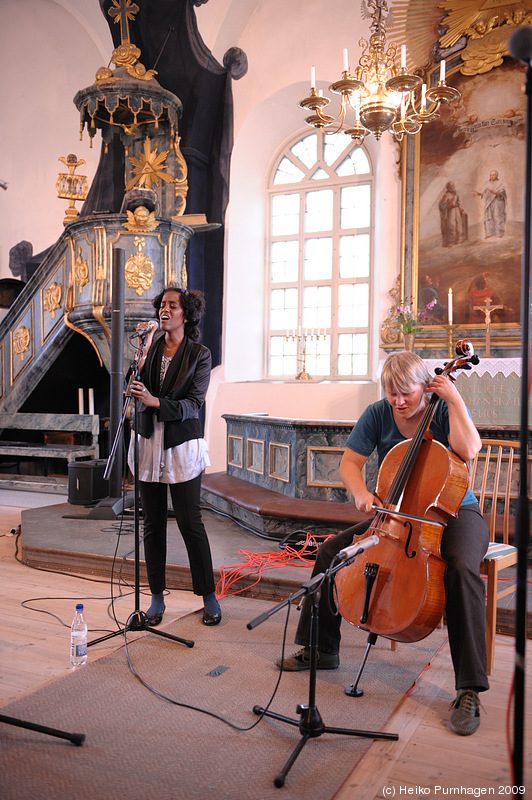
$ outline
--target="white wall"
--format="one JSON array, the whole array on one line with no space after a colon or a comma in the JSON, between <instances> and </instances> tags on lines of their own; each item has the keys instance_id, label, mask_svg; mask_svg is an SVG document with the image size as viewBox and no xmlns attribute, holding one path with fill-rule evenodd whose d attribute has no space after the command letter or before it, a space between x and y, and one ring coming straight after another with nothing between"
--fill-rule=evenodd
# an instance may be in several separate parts
<instances>
[{"instance_id":1,"label":"white wall","mask_svg":"<svg viewBox=\"0 0 532 800\"><path fill-rule=\"evenodd\" d=\"M235 132L227 222L223 346L223 364L214 371L207 401L207 433L213 470L225 470L225 423L221 414L260 411L276 416L312 419L356 419L364 407L378 396L376 383L263 382L265 186L268 168L279 149L288 138L305 129L303 112L296 103L309 92L310 68L314 64L319 88L325 89L341 75L343 47L349 48L352 67L359 56L358 40L370 30L351 0L335 0L211 0L196 9L199 30L220 63L228 47L239 46L248 54L248 75L233 83ZM0 190L0 277L9 277L8 250L23 238L33 242L35 254L55 242L60 235L67 202L56 198L55 181L63 166L57 159L72 152L87 161L80 173L93 177L101 150L99 137L90 151L87 135L79 142L79 114L72 101L77 91L93 83L97 68L107 64L113 48L109 28L95 0L0 0L0 65L3 78L3 112L0 123L3 158L0 178L9 182L8 191ZM376 172L376 245L372 369L374 375L380 358L378 328L390 305L389 293L399 269L400 227L400 185L397 175L397 149L388 133L377 143L372 137L368 142Z\"/></svg>"},{"instance_id":2,"label":"white wall","mask_svg":"<svg viewBox=\"0 0 532 800\"><path fill-rule=\"evenodd\" d=\"M99 141L91 151L87 134L81 143L79 138L80 120L73 99L77 91L93 83L97 68L108 63L112 47L108 28L96 0L23 0L3 0L0 4L0 73L2 77L2 113L0 117L0 139L2 151L0 178L8 182L8 190L0 190L0 277L12 277L9 267L9 249L23 239L32 242L35 255L56 242L63 229L63 221L69 201L57 199L55 187L58 173L67 169L58 159L72 153L88 162L76 171L92 179L99 159Z\"/></svg>"},{"instance_id":3,"label":"white wall","mask_svg":"<svg viewBox=\"0 0 532 800\"><path fill-rule=\"evenodd\" d=\"M341 70L342 48L362 36L364 25L350 3L295 2L288 4L275 0L265 3L250 3L255 12L248 15L239 45L248 55L249 73L234 85L235 111L235 141L232 159L225 284L224 363L214 374L208 398L207 434L213 471L225 470L225 425L221 414L261 411L271 415L309 419L356 419L367 404L378 398L376 383L288 382L260 381L263 369L265 222L265 186L272 160L286 140L305 128L303 111L297 107L298 101L309 93L310 66L315 64L319 87L325 91ZM374 376L383 351L379 350L379 327L391 304L389 294L399 269L400 227L400 185L397 173L397 148L389 135L384 135L379 143L372 137L367 143L376 171L376 207L373 346L372 353L372 371ZM337 34L345 27L345 19L353 19L353 30L343 43ZM358 48L353 47L352 58L358 58ZM231 45L226 37L224 47Z\"/></svg>"}]
</instances>

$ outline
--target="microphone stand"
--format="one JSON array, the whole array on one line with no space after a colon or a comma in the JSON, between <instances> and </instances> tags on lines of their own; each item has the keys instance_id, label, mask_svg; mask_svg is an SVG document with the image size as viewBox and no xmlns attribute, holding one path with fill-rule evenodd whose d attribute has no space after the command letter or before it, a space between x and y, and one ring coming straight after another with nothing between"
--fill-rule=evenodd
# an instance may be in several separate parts
<instances>
[{"instance_id":1,"label":"microphone stand","mask_svg":"<svg viewBox=\"0 0 532 800\"><path fill-rule=\"evenodd\" d=\"M66 732L62 730L40 725L35 723L28 722L24 720L19 720L12 717L0 714L0 723L8 724L42 733L56 737L66 739L70 741L77 746L81 746L85 739L85 734L73 733Z\"/></svg>"},{"instance_id":2,"label":"microphone stand","mask_svg":"<svg viewBox=\"0 0 532 800\"><path fill-rule=\"evenodd\" d=\"M319 602L322 584L338 571L352 562L355 556L353 556L330 568L324 573L318 574L302 585L302 589L292 595L269 611L262 614L246 625L251 630L263 622L282 608L303 595L309 595L312 601L309 638L310 666L308 701L306 705L298 704L295 709L300 715L299 721L268 710L257 705L252 708L256 715L268 716L299 728L301 738L281 770L274 779L274 785L278 788L284 786L286 777L298 756L309 739L318 737L325 733L357 736L375 739L398 740L398 734L373 731L330 727L324 724L315 701L318 654Z\"/></svg>"},{"instance_id":3,"label":"microphone stand","mask_svg":"<svg viewBox=\"0 0 532 800\"><path fill-rule=\"evenodd\" d=\"M527 99L526 108L526 157L524 199L524 218L521 287L521 348L522 364L520 424L520 471L515 533L518 554L516 594L515 628L514 705L512 762L514 786L524 787L524 720L525 698L525 658L527 634L527 557L530 538L530 502L528 496L529 410L531 375L530 315L531 309L530 283L532 235L532 26L526 25L517 28L508 39L509 54L527 66L525 89Z\"/></svg>"},{"instance_id":4,"label":"microphone stand","mask_svg":"<svg viewBox=\"0 0 532 800\"><path fill-rule=\"evenodd\" d=\"M132 433L134 437L134 541L135 545L134 556L134 584L135 610L130 616L128 622L123 628L87 643L88 647L122 634L129 630L148 631L162 637L184 644L190 648L194 646L194 641L181 638L147 625L147 617L140 609L140 512L139 489L139 464L137 431L138 409L138 399L134 396L134 423ZM132 382L138 380L140 376L140 368L139 364L145 337L137 351L136 356L131 366L131 376L129 380L121 417L104 474L104 479L110 473L122 434L126 416L131 397L130 387Z\"/></svg>"},{"instance_id":5,"label":"microphone stand","mask_svg":"<svg viewBox=\"0 0 532 800\"><path fill-rule=\"evenodd\" d=\"M521 339L522 363L520 425L520 470L516 520L516 542L518 553L515 624L514 712L512 762L515 786L524 786L524 720L525 698L525 656L527 632L527 572L528 548L530 537L530 502L528 498L528 472L529 430L528 407L530 396L530 281L532 233L532 67L529 61L527 70L526 83L527 106L525 196L525 223L523 237L521 303Z\"/></svg>"}]
</instances>

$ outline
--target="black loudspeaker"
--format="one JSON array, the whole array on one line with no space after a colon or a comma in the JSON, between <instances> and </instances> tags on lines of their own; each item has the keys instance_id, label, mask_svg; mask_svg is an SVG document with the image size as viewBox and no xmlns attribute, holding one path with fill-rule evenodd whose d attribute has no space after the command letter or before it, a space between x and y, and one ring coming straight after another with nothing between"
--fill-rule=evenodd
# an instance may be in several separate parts
<instances>
[{"instance_id":1,"label":"black loudspeaker","mask_svg":"<svg viewBox=\"0 0 532 800\"><path fill-rule=\"evenodd\" d=\"M68 463L68 503L78 505L88 505L94 503L109 495L109 484L108 480L103 478L107 462L104 458L99 460L80 461Z\"/></svg>"}]
</instances>

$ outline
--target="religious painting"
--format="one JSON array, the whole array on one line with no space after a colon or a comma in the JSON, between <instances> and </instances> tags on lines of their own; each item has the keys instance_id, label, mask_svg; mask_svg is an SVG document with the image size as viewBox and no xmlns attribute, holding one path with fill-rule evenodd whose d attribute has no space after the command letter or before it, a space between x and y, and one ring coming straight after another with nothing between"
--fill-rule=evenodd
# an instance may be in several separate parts
<instances>
[{"instance_id":1,"label":"religious painting","mask_svg":"<svg viewBox=\"0 0 532 800\"><path fill-rule=\"evenodd\" d=\"M416 276L418 310L435 300L429 321L435 324L447 324L449 318L448 299L452 289L452 320L455 325L470 326L484 323L486 306L490 307L491 323L519 323L524 206L526 97L523 91L526 76L523 68L514 61L506 61L485 74L465 75L457 71L447 76L447 83L459 90L461 97L455 103L443 104L438 111L439 119L424 127L420 135L419 164L419 233Z\"/></svg>"}]
</instances>

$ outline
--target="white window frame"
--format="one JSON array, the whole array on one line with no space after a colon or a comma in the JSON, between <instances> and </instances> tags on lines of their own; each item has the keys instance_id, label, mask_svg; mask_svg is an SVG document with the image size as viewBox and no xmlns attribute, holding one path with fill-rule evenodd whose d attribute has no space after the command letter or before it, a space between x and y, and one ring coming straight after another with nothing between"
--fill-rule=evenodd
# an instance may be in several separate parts
<instances>
[{"instance_id":1,"label":"white window frame","mask_svg":"<svg viewBox=\"0 0 532 800\"><path fill-rule=\"evenodd\" d=\"M327 332L330 336L330 373L312 376L319 380L348 381L371 380L372 338L374 255L375 248L374 235L375 196L376 192L375 170L371 153L362 144L361 148L369 164L369 172L360 175L336 176L315 180L310 179L318 167L324 167L323 156L323 147L328 135L320 131L311 132L307 129L290 138L277 153L272 163L267 185L267 213L265 259L265 311L266 329L263 373L268 380L292 380L296 375L277 374L270 371L270 338L287 332L270 328L270 296L272 288L298 288L298 320L302 319L303 291L304 285L321 286L331 286L331 321ZM368 276L341 278L339 274L339 249L340 235L367 234L369 238L369 261ZM338 291L341 284L362 284L368 285L367 321L365 325L338 328ZM368 183L370 187L369 219L367 227L340 228L340 190L347 186L357 186ZM333 238L333 260L332 278L303 280L305 239L318 237L322 234ZM300 169L302 164L291 151L295 144L315 132L318 138L318 159L315 164L303 170L305 175L302 180L290 183L273 184L278 167L285 156ZM321 232L305 232L305 199L307 191L333 188L333 223L331 228ZM356 373L339 373L338 368L338 334L362 333L367 336L367 365L365 371ZM287 241L291 239L297 240L299 256L297 282L272 282L271 277L271 256L272 244L279 240ZM273 236L271 229L273 197L277 195L299 193L299 226L297 234ZM343 134L337 134L344 137L346 146L327 169L333 172L346 157L349 147L356 147L355 143Z\"/></svg>"}]
</instances>

